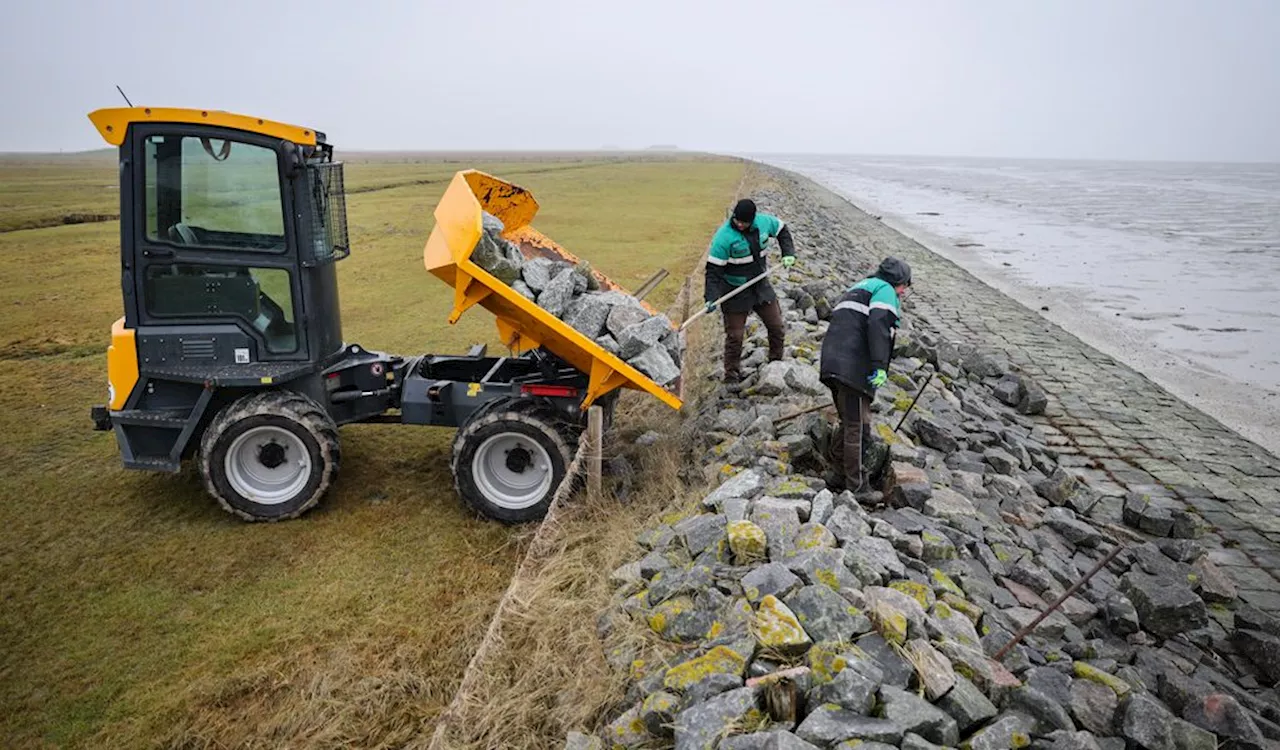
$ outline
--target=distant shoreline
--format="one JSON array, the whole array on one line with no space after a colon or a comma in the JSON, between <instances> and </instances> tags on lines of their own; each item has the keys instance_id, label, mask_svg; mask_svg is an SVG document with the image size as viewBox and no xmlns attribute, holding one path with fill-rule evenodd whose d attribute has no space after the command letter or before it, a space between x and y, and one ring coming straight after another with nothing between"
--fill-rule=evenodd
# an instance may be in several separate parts
<instances>
[{"instance_id":1,"label":"distant shoreline","mask_svg":"<svg viewBox=\"0 0 1280 750\"><path fill-rule=\"evenodd\" d=\"M880 218L881 223L933 253L959 266L986 284L1099 351L1133 368L1179 399L1218 420L1231 429L1276 455L1280 455L1280 393L1234 380L1200 366L1184 356L1154 347L1139 333L1085 311L1087 306L1080 296L1064 289L1032 287L1022 283L1006 270L992 264L972 250L961 247L912 223L909 219L885 211L861 197L798 172L766 162L760 162L838 196L863 212Z\"/></svg>"}]
</instances>

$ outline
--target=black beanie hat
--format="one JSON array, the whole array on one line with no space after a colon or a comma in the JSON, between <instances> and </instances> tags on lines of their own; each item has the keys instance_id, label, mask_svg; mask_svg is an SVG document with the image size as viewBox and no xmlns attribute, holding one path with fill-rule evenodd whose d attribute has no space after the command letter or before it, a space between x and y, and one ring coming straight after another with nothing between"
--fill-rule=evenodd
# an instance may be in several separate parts
<instances>
[{"instance_id":1,"label":"black beanie hat","mask_svg":"<svg viewBox=\"0 0 1280 750\"><path fill-rule=\"evenodd\" d=\"M894 286L905 285L910 286L912 282L910 266L904 261L891 256L884 259L874 275Z\"/></svg>"},{"instance_id":2,"label":"black beanie hat","mask_svg":"<svg viewBox=\"0 0 1280 750\"><path fill-rule=\"evenodd\" d=\"M753 222L756 216L757 210L755 203L749 199L742 199L738 201L733 210L733 218L745 223Z\"/></svg>"}]
</instances>

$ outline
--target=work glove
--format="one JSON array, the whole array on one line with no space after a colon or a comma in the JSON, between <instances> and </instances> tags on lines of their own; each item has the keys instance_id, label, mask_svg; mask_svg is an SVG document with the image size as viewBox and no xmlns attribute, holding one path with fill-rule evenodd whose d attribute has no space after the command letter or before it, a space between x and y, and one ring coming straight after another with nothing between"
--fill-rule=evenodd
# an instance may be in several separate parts
<instances>
[{"instance_id":1,"label":"work glove","mask_svg":"<svg viewBox=\"0 0 1280 750\"><path fill-rule=\"evenodd\" d=\"M796 260L795 256L788 255L782 257L782 265L786 268L790 268L795 265Z\"/></svg>"},{"instance_id":2,"label":"work glove","mask_svg":"<svg viewBox=\"0 0 1280 750\"><path fill-rule=\"evenodd\" d=\"M705 308L707 313L713 313L717 308L717 304L713 301L709 301L705 303Z\"/></svg>"},{"instance_id":3,"label":"work glove","mask_svg":"<svg viewBox=\"0 0 1280 750\"><path fill-rule=\"evenodd\" d=\"M868 376L867 381L870 386L877 389L883 386L887 380L887 372L883 369L875 369L872 374Z\"/></svg>"}]
</instances>

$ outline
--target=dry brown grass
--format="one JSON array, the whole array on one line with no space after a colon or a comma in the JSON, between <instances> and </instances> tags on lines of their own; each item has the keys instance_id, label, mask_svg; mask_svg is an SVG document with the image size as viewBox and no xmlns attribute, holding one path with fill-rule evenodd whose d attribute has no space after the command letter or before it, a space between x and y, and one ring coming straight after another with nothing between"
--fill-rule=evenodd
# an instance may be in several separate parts
<instances>
[{"instance_id":1,"label":"dry brown grass","mask_svg":"<svg viewBox=\"0 0 1280 750\"><path fill-rule=\"evenodd\" d=\"M344 473L317 511L288 524L248 525L230 518L206 497L193 472L167 476L123 471L109 434L91 432L87 408L105 397L105 337L120 308L118 224L104 222L0 233L0 247L11 272L0 278L6 336L0 337L0 467L0 742L0 748L51 747L398 747L428 734L450 700L534 529L504 527L472 517L454 495L448 467L451 430L362 424L342 428ZM635 162L592 165L521 163L519 178L502 165L470 164L519 181L545 203L535 225L632 289L661 265L683 269L705 248L707 224L721 214L742 166L729 162ZM495 338L492 317L479 310L450 327L444 321L453 299L422 267L422 250L442 183L376 190L351 196L349 217L355 253L340 265L344 331L351 340L395 353L453 352ZM351 169L352 181L382 186L453 171L426 163ZM0 179L11 192L77 196L57 185L63 172L38 173L33 186L0 169ZM112 159L86 167L89 188L114 179ZM675 274L649 298L667 306L678 283Z\"/></svg>"},{"instance_id":2,"label":"dry brown grass","mask_svg":"<svg viewBox=\"0 0 1280 750\"><path fill-rule=\"evenodd\" d=\"M642 651L646 642L639 629L616 629L605 642L597 631L597 619L614 597L608 573L639 555L636 533L655 517L685 506L691 494L679 477L680 453L675 444L639 452L639 469L647 479L644 491L623 506L609 496L596 503L581 500L563 513L553 527L548 527L522 573L513 582L512 596L502 614L488 658L477 664L473 684L458 697L454 712L436 747L463 748L536 748L562 741L569 730L594 727L601 715L618 701L625 689L625 673L613 671L604 658L605 648ZM428 747L422 741L411 747Z\"/></svg>"},{"instance_id":3,"label":"dry brown grass","mask_svg":"<svg viewBox=\"0 0 1280 750\"><path fill-rule=\"evenodd\" d=\"M604 656L606 648L644 654L653 645L639 624L619 623L604 640L597 630L597 619L609 606L615 591L608 574L642 554L635 536L658 516L686 511L702 492L688 484L683 470L689 450L680 430L680 416L655 402L628 394L620 405L617 422L627 425L605 449L616 455L633 436L652 429L668 438L649 448L624 450L643 482L624 503L608 495L595 503L580 497L566 505L540 529L498 615L488 653L473 666L434 744L425 736L409 746L415 748L546 748L562 742L570 730L592 730L608 710L616 705L625 691L625 673L611 669Z\"/></svg>"},{"instance_id":4,"label":"dry brown grass","mask_svg":"<svg viewBox=\"0 0 1280 750\"><path fill-rule=\"evenodd\" d=\"M615 587L609 580L611 572L643 555L637 534L660 518L667 520L690 513L709 488L691 459L697 450L685 425L694 407L711 386L706 378L719 347L719 324L713 318L688 330L684 375L685 414L677 414L651 400L624 393L615 424L625 425L605 448L629 456L643 482L624 504L609 496L595 503L579 499L560 508L540 529L491 626L491 641L469 668L462 687L431 738L421 737L410 748L475 750L559 747L570 731L596 732L619 709L627 686L627 672L609 666L605 653L626 654L648 661L668 664L681 660L679 648L660 641L643 623L612 617L608 628L598 628L600 618L615 602ZM691 312L700 308L702 256L690 271ZM650 429L668 438L649 448L635 449L629 440Z\"/></svg>"}]
</instances>

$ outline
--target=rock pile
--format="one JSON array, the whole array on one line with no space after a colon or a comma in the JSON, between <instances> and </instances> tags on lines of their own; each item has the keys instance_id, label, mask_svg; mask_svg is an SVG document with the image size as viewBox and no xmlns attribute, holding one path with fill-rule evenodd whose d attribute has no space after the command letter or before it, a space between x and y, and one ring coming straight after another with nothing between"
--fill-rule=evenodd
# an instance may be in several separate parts
<instances>
[{"instance_id":1,"label":"rock pile","mask_svg":"<svg viewBox=\"0 0 1280 750\"><path fill-rule=\"evenodd\" d=\"M521 294L645 374L660 385L667 385L679 377L685 339L665 315L650 313L635 297L620 291L601 291L598 281L586 262L577 265L542 257L527 260L517 246L501 236L504 226L499 219L484 211L482 235L472 255L473 261Z\"/></svg>"},{"instance_id":2,"label":"rock pile","mask_svg":"<svg viewBox=\"0 0 1280 750\"><path fill-rule=\"evenodd\" d=\"M691 515L646 530L639 540L647 554L612 573L617 602L597 623L606 642L630 620L648 630L647 643L613 647L605 656L630 677L630 691L599 736L572 734L565 747L786 748L1034 748L1038 750L1213 750L1218 746L1280 749L1280 623L1236 602L1233 587L1198 540L1200 520L1166 512L1158 486L1126 498L1102 496L1078 481L1031 417L1049 406L1044 392L999 355L930 334L928 321L908 309L888 385L878 393L869 463L880 490L863 496L831 492L822 479L832 432L823 414L781 418L829 397L814 368L831 306L842 286L857 280L880 259L851 249L838 222L785 192L757 197L783 215L805 248L803 265L775 283L788 320L788 358L767 364L764 332L753 322L744 351L744 372L756 371L735 390L720 387L700 404L687 429L704 447L700 463L718 485ZM992 658L1119 543L1125 549L998 661ZM894 428L929 372L937 373L899 433Z\"/></svg>"}]
</instances>

